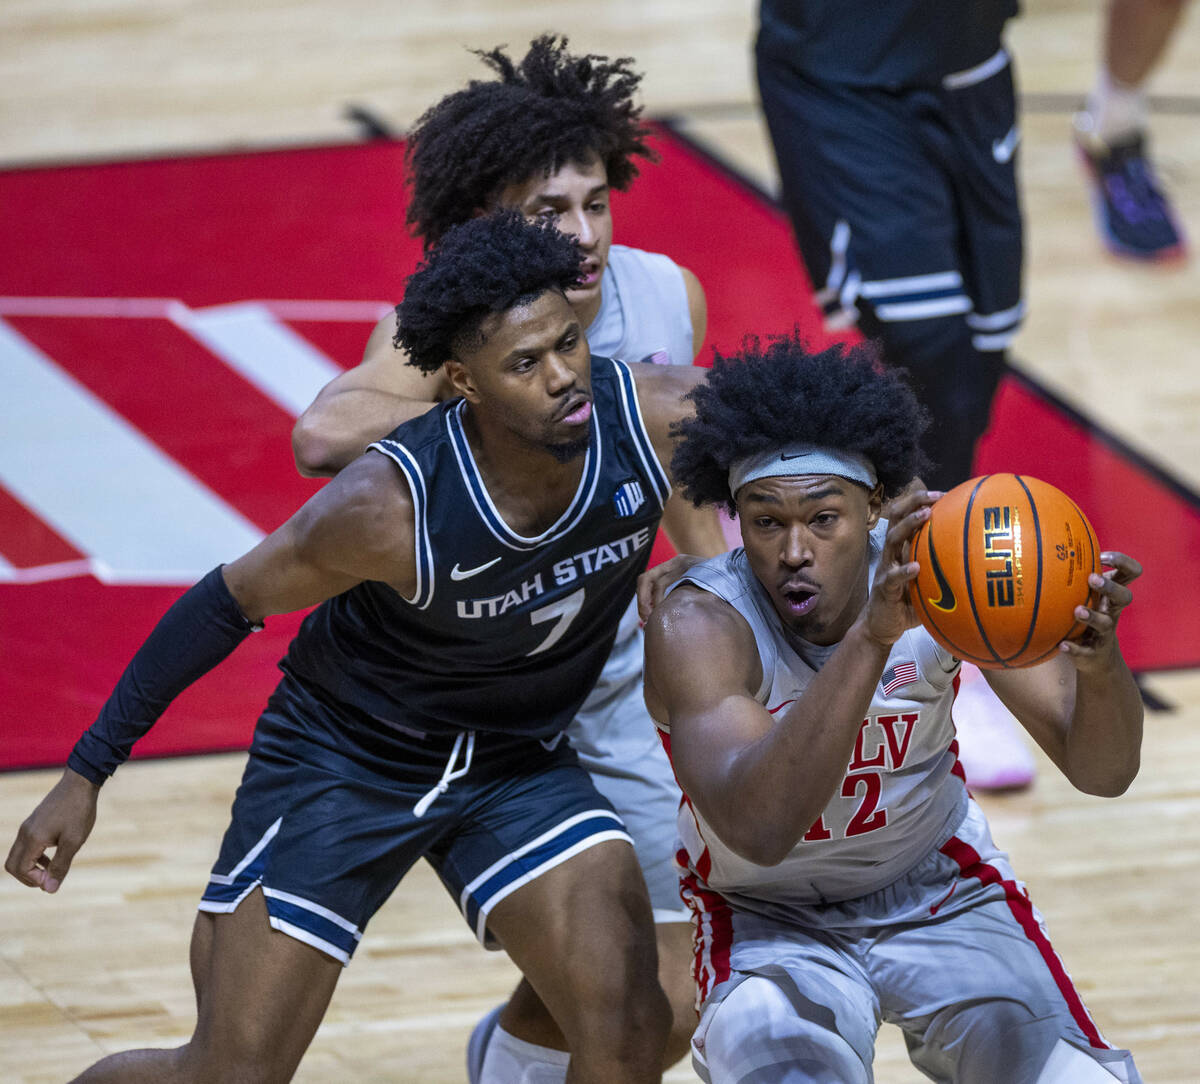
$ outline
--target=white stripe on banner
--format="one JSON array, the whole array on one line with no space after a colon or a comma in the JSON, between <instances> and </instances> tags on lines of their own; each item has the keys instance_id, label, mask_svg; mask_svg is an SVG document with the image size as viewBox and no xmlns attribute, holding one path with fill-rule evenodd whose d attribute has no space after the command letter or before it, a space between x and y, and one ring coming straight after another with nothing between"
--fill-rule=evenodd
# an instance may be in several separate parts
<instances>
[{"instance_id":1,"label":"white stripe on banner","mask_svg":"<svg viewBox=\"0 0 1200 1084\"><path fill-rule=\"evenodd\" d=\"M91 558L98 578L111 583L191 584L216 565L251 549L264 534L6 323L0 319L0 376L5 392L0 398L0 483L77 549Z\"/></svg>"},{"instance_id":2,"label":"white stripe on banner","mask_svg":"<svg viewBox=\"0 0 1200 1084\"><path fill-rule=\"evenodd\" d=\"M970 311L972 305L970 299L963 295L952 296L921 301L882 304L876 307L876 315L880 320L888 322L900 322L959 314Z\"/></svg>"},{"instance_id":3,"label":"white stripe on banner","mask_svg":"<svg viewBox=\"0 0 1200 1084\"><path fill-rule=\"evenodd\" d=\"M237 303L195 310L179 303L170 307L167 317L179 327L200 341L218 357L292 416L298 416L330 380L342 373L342 369L274 316L265 306L255 303Z\"/></svg>"}]
</instances>

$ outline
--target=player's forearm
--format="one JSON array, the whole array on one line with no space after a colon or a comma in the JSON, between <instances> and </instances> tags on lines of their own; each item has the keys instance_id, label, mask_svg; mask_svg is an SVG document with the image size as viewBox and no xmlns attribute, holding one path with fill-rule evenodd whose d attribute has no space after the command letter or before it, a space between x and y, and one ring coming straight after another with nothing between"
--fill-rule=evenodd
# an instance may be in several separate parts
<instances>
[{"instance_id":1,"label":"player's forearm","mask_svg":"<svg viewBox=\"0 0 1200 1084\"><path fill-rule=\"evenodd\" d=\"M726 843L750 860L768 866L783 860L818 818L840 786L890 649L867 636L861 624L854 625L835 653L824 663L800 698L777 717L777 724L758 742L742 751L731 767L723 820L739 840L725 839Z\"/></svg>"},{"instance_id":2,"label":"player's forearm","mask_svg":"<svg viewBox=\"0 0 1200 1084\"><path fill-rule=\"evenodd\" d=\"M1114 797L1124 792L1136 776L1140 765L1144 710L1140 694L1120 651L1115 651L1112 666L1099 671L1077 672L1074 709L1065 745L1063 769L1070 782L1081 791L1099 796Z\"/></svg>"},{"instance_id":3,"label":"player's forearm","mask_svg":"<svg viewBox=\"0 0 1200 1084\"><path fill-rule=\"evenodd\" d=\"M433 402L404 398L381 390L360 388L344 390L326 398L319 397L297 421L292 434L293 453L299 472L306 477L332 476L364 452L369 444L386 436L398 425L424 413L432 406Z\"/></svg>"},{"instance_id":4,"label":"player's forearm","mask_svg":"<svg viewBox=\"0 0 1200 1084\"><path fill-rule=\"evenodd\" d=\"M678 553L706 557L718 556L729 549L715 505L696 508L678 492L673 492L668 500L664 509L662 524L667 536Z\"/></svg>"},{"instance_id":5,"label":"player's forearm","mask_svg":"<svg viewBox=\"0 0 1200 1084\"><path fill-rule=\"evenodd\" d=\"M101 785L129 755L136 741L145 734L175 697L229 655L253 629L226 586L219 567L212 571L171 606L130 662L96 720L80 738L67 761L69 769L94 784Z\"/></svg>"}]
</instances>

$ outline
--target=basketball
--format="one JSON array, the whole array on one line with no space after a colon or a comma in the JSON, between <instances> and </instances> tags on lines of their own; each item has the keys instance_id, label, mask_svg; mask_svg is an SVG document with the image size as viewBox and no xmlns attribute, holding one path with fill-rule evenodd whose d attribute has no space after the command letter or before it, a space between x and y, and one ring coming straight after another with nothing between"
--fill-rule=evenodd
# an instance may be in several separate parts
<instances>
[{"instance_id":1,"label":"basketball","mask_svg":"<svg viewBox=\"0 0 1200 1084\"><path fill-rule=\"evenodd\" d=\"M910 552L921 568L909 588L911 602L922 624L939 644L960 658L987 670L1033 666L1054 654L1060 641L1078 638L1087 628L1073 617L1075 607L1095 599L1087 577L1101 570L1098 541L1089 521L1075 503L1059 489L1030 476L1001 473L974 478L950 490L932 506L931 517L915 534Z\"/></svg>"}]
</instances>

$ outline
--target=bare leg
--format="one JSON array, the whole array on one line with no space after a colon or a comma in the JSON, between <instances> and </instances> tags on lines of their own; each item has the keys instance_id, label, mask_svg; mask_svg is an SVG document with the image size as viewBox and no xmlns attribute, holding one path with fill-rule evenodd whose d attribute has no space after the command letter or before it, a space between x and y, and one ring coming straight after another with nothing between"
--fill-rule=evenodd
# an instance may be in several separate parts
<instances>
[{"instance_id":1,"label":"bare leg","mask_svg":"<svg viewBox=\"0 0 1200 1084\"><path fill-rule=\"evenodd\" d=\"M631 848L621 841L597 844L537 878L497 905L488 923L549 1012L572 1056L567 1079L575 1084L658 1081L670 1021L668 1001L657 983L657 956L649 899ZM511 1010L518 1029L525 1006Z\"/></svg>"},{"instance_id":2,"label":"bare leg","mask_svg":"<svg viewBox=\"0 0 1200 1084\"><path fill-rule=\"evenodd\" d=\"M692 926L688 922L657 923L655 930L659 962L658 977L672 1009L672 1026L663 1061L663 1068L668 1068L687 1054L697 1021L694 982L692 978ZM522 978L500 1016L500 1025L510 1034L526 1042L556 1050L567 1050L568 1046L561 1030L528 981Z\"/></svg>"},{"instance_id":3,"label":"bare leg","mask_svg":"<svg viewBox=\"0 0 1200 1084\"><path fill-rule=\"evenodd\" d=\"M1111 0L1106 23L1103 47L1105 63L1111 76L1119 83L1127 87L1139 87L1161 58L1179 20L1186 0Z\"/></svg>"},{"instance_id":4,"label":"bare leg","mask_svg":"<svg viewBox=\"0 0 1200 1084\"><path fill-rule=\"evenodd\" d=\"M237 1084L290 1081L321 1020L342 969L341 963L293 938L269 928L264 897L256 890L231 915L199 916L193 935L191 959L198 1004L198 1023L191 1041L181 1048L126 1051L105 1058L76 1078L82 1084L114 1081L123 1084L209 1084L214 1081Z\"/></svg>"}]
</instances>

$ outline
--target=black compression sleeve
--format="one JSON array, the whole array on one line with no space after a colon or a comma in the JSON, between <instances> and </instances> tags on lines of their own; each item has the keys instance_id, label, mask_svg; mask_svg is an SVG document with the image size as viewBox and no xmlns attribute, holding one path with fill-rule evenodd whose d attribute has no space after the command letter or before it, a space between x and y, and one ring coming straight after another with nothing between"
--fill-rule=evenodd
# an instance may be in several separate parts
<instances>
[{"instance_id":1,"label":"black compression sleeve","mask_svg":"<svg viewBox=\"0 0 1200 1084\"><path fill-rule=\"evenodd\" d=\"M68 759L68 767L96 784L102 784L129 755L136 740L146 733L174 698L228 656L255 627L244 616L225 583L219 566L191 588L169 608L130 662L93 725L80 737Z\"/></svg>"}]
</instances>

